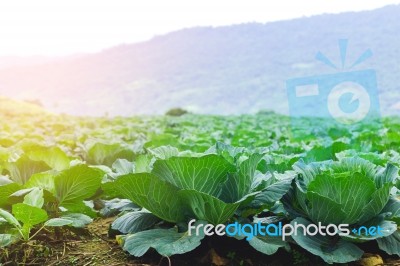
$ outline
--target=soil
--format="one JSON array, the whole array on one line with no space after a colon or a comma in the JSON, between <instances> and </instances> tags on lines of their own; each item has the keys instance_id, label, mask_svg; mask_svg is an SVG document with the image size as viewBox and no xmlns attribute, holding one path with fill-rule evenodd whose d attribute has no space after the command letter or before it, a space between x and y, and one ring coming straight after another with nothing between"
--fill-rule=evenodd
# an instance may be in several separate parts
<instances>
[{"instance_id":1,"label":"soil","mask_svg":"<svg viewBox=\"0 0 400 266\"><path fill-rule=\"evenodd\" d=\"M109 237L109 228L114 218L97 219L84 230L66 230L55 232L49 232L40 234L35 241L24 242L5 248L0 249L0 266L40 265L53 266L120 266L171 265L184 266L207 265L228 266L232 265L255 266L313 265L311 266L326 265L318 258L311 255L300 248L294 246L291 253L281 250L272 256L266 256L256 251L243 241L235 240L222 237L211 237L203 241L201 246L194 251L183 255L177 255L170 258L163 258L152 250L142 258L135 258L124 252L116 242L114 237ZM362 261L347 265L385 265L400 266L400 260L388 257L382 258L378 255L374 255L374 247L366 247L367 253Z\"/></svg>"},{"instance_id":2,"label":"soil","mask_svg":"<svg viewBox=\"0 0 400 266\"><path fill-rule=\"evenodd\" d=\"M35 265L58 266L72 266L70 265L83 266L105 265L109 266L152 265L159 264L154 262L145 263L140 260L129 257L113 239L108 237L108 229L110 225L115 218L108 218L106 219L99 219L90 224L87 229L83 230L66 231L58 232L63 238L56 238L57 233L43 234L39 235L36 240L15 245L0 250L0 265L5 266Z\"/></svg>"}]
</instances>

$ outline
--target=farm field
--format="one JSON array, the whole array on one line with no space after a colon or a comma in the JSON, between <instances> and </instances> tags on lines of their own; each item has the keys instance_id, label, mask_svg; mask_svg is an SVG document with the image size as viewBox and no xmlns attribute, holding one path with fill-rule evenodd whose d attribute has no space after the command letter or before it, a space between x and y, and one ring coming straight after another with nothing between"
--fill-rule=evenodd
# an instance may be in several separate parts
<instances>
[{"instance_id":1,"label":"farm field","mask_svg":"<svg viewBox=\"0 0 400 266\"><path fill-rule=\"evenodd\" d=\"M305 126L300 136L292 137L290 118L265 111L254 115L222 116L186 114L181 116L152 116L97 118L55 115L33 110L25 112L0 112L0 265L273 265L319 265L334 264L361 265L399 265L400 247L400 179L398 173L400 162L400 117L385 117L378 123L356 125L349 128L332 127L321 122L322 135ZM272 225L349 224L351 229L366 226L380 228L381 234L377 235L367 231L351 232L348 236L332 235L307 236L302 234L288 236L285 240L277 236L250 235L250 227L235 236L207 236L203 233L190 235L188 225L193 218L196 226L210 224Z\"/></svg>"}]
</instances>

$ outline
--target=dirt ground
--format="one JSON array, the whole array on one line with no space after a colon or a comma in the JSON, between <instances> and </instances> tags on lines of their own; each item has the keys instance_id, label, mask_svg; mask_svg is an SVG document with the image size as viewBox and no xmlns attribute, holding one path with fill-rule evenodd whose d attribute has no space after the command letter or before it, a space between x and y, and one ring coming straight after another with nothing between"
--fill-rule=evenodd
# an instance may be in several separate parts
<instances>
[{"instance_id":1,"label":"dirt ground","mask_svg":"<svg viewBox=\"0 0 400 266\"><path fill-rule=\"evenodd\" d=\"M63 238L59 239L53 238L52 234L40 235L37 240L12 246L6 249L0 249L0 265L4 266L25 265L68 266L72 265L81 266L108 265L106 266L154 265L143 263L138 260L132 260L112 238L108 238L108 228L114 218L98 219L89 226L87 230L80 230L72 232L62 232Z\"/></svg>"}]
</instances>

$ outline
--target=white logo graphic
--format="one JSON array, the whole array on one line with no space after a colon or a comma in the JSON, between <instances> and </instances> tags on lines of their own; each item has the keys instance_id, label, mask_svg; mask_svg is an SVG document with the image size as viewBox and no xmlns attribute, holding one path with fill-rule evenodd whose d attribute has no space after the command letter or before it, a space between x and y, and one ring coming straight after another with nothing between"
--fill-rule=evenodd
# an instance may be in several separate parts
<instances>
[{"instance_id":1,"label":"white logo graphic","mask_svg":"<svg viewBox=\"0 0 400 266\"><path fill-rule=\"evenodd\" d=\"M362 120L366 117L369 112L371 103L369 95L365 88L358 84L353 82L344 82L335 86L331 91L328 96L327 103L329 112L334 119L340 123L345 124L353 124L358 122ZM358 101L358 105L357 109L352 112L344 112L340 106L340 98L346 94L351 94L352 96L351 101L347 104L351 104Z\"/></svg>"}]
</instances>

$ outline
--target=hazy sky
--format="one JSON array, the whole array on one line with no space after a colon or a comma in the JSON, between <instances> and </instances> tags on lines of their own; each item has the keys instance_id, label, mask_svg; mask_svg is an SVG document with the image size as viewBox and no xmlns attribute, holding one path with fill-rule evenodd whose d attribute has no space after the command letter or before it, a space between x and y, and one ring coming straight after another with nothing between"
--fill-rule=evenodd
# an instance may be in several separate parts
<instances>
[{"instance_id":1,"label":"hazy sky","mask_svg":"<svg viewBox=\"0 0 400 266\"><path fill-rule=\"evenodd\" d=\"M154 36L187 27L213 25L213 26L234 24L248 22L266 22L325 13L334 13L372 9L395 3L400 3L400 0L365 0L361 1L341 0L307 0L303 1L289 0L235 0L203 0L199 1L179 0L160 1L150 0L5 0L0 0L0 55L64 55L83 52L94 52L123 43L130 43L146 40Z\"/></svg>"}]
</instances>

